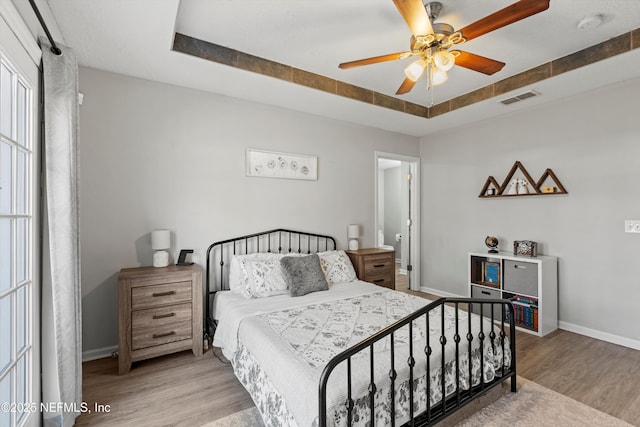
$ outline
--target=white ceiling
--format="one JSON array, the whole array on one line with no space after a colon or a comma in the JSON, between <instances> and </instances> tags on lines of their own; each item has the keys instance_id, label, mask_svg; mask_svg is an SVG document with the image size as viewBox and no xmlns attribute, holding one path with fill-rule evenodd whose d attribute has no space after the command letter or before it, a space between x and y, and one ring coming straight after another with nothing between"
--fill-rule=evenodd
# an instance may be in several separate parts
<instances>
[{"instance_id":1,"label":"white ceiling","mask_svg":"<svg viewBox=\"0 0 640 427\"><path fill-rule=\"evenodd\" d=\"M346 70L337 69L340 62L408 50L410 31L390 0L56 0L47 1L66 45L73 48L81 65L302 111L421 137L445 129L557 100L563 97L626 80L640 77L640 49L516 90L514 95L533 88L543 95L508 107L497 102L510 94L478 103L432 119L420 118L171 51L174 31L183 34L393 96L404 78L403 70L411 59L378 64ZM506 62L502 71L490 76L457 67L450 71L448 82L434 90L435 103L455 97L640 27L640 0L552 0L548 10L480 37L461 46L462 50ZM438 22L446 22L458 29L511 4L516 0L441 0L444 6ZM430 105L431 98L420 80L411 93L397 97L422 105ZM581 19L596 14L603 15L602 25L581 31L576 26Z\"/></svg>"}]
</instances>

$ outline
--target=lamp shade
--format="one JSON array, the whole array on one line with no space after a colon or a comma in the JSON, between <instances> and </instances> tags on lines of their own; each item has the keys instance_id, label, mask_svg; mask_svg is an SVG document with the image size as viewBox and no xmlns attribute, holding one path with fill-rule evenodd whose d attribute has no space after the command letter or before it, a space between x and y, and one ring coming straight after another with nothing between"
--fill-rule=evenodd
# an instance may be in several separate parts
<instances>
[{"instance_id":1,"label":"lamp shade","mask_svg":"<svg viewBox=\"0 0 640 427\"><path fill-rule=\"evenodd\" d=\"M162 250L170 248L170 231L166 229L162 229L160 230L156 230L152 231L151 236L151 245L153 250Z\"/></svg>"},{"instance_id":2,"label":"lamp shade","mask_svg":"<svg viewBox=\"0 0 640 427\"><path fill-rule=\"evenodd\" d=\"M451 53L447 51L439 51L433 56L434 63L440 70L444 71L448 71L452 68L455 63L455 56Z\"/></svg>"},{"instance_id":3,"label":"lamp shade","mask_svg":"<svg viewBox=\"0 0 640 427\"><path fill-rule=\"evenodd\" d=\"M414 82L418 80L424 71L427 65L427 63L424 59L420 58L409 65L405 70L405 74L410 80Z\"/></svg>"},{"instance_id":4,"label":"lamp shade","mask_svg":"<svg viewBox=\"0 0 640 427\"><path fill-rule=\"evenodd\" d=\"M355 224L351 224L353 225L349 225L348 228L347 235L349 239L357 239L359 236L359 225Z\"/></svg>"},{"instance_id":5,"label":"lamp shade","mask_svg":"<svg viewBox=\"0 0 640 427\"><path fill-rule=\"evenodd\" d=\"M432 70L431 79L431 84L434 86L441 84L447 81L448 77L447 73L445 71L435 68Z\"/></svg>"}]
</instances>

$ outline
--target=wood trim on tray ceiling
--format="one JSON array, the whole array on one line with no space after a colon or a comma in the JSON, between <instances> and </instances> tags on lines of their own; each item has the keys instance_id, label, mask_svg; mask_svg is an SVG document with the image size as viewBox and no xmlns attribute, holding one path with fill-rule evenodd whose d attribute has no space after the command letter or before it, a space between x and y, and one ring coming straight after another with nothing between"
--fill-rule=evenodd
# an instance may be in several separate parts
<instances>
[{"instance_id":1,"label":"wood trim on tray ceiling","mask_svg":"<svg viewBox=\"0 0 640 427\"><path fill-rule=\"evenodd\" d=\"M172 50L240 69L287 81L318 90L349 98L381 107L425 118L433 118L455 110L532 84L623 53L629 52L640 47L640 27L622 35L535 67L473 91L429 107L417 104L317 74L192 37L176 32Z\"/></svg>"}]
</instances>

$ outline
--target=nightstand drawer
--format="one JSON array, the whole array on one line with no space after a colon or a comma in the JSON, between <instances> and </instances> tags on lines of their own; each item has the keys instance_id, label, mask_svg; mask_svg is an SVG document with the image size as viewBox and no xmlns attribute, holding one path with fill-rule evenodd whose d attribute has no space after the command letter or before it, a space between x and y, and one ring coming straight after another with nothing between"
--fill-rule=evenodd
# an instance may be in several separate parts
<instances>
[{"instance_id":1,"label":"nightstand drawer","mask_svg":"<svg viewBox=\"0 0 640 427\"><path fill-rule=\"evenodd\" d=\"M392 281L392 277L389 273L385 273L380 275L370 275L366 276L364 281L372 283L381 286L393 289L395 284L393 280Z\"/></svg>"},{"instance_id":2,"label":"nightstand drawer","mask_svg":"<svg viewBox=\"0 0 640 427\"><path fill-rule=\"evenodd\" d=\"M191 301L192 297L192 282L178 282L159 285L135 287L131 289L131 309L137 309L176 303L180 302Z\"/></svg>"},{"instance_id":3,"label":"nightstand drawer","mask_svg":"<svg viewBox=\"0 0 640 427\"><path fill-rule=\"evenodd\" d=\"M137 329L148 327L153 328L176 322L182 322L186 321L191 322L192 318L192 307L190 303L183 303L174 305L162 307L132 311L131 318L132 324L132 328Z\"/></svg>"},{"instance_id":4,"label":"nightstand drawer","mask_svg":"<svg viewBox=\"0 0 640 427\"><path fill-rule=\"evenodd\" d=\"M373 256L367 258L364 263L364 272L365 276L381 274L390 274L394 265L391 255L382 255L373 257Z\"/></svg>"},{"instance_id":5,"label":"nightstand drawer","mask_svg":"<svg viewBox=\"0 0 640 427\"><path fill-rule=\"evenodd\" d=\"M138 350L144 348L151 347L177 341L191 339L192 335L192 321L186 321L184 322L177 322L158 327L137 329L132 329L132 350Z\"/></svg>"}]
</instances>

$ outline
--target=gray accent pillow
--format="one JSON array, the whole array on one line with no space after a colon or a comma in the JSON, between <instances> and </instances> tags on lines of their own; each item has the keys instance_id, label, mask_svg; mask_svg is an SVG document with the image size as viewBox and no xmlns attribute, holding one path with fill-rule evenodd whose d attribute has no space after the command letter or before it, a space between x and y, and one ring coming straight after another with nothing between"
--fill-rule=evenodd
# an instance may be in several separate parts
<instances>
[{"instance_id":1,"label":"gray accent pillow","mask_svg":"<svg viewBox=\"0 0 640 427\"><path fill-rule=\"evenodd\" d=\"M286 256L282 258L280 262L285 280L287 282L290 296L294 297L298 296L302 296L312 292L328 290L328 284L323 272L318 255L314 254L306 256L298 257Z\"/></svg>"}]
</instances>

